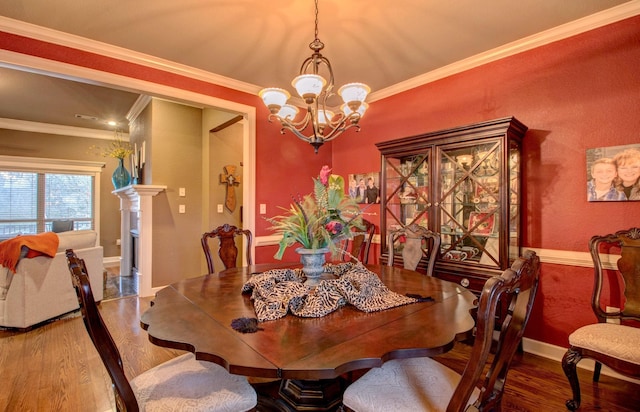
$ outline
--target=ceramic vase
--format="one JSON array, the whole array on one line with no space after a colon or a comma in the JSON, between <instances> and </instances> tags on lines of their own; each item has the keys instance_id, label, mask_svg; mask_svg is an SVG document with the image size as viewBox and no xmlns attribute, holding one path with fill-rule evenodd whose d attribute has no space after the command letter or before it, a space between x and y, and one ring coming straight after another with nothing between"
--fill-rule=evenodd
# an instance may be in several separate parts
<instances>
[{"instance_id":1,"label":"ceramic vase","mask_svg":"<svg viewBox=\"0 0 640 412\"><path fill-rule=\"evenodd\" d=\"M131 180L130 174L124 166L123 159L118 157L119 162L118 166L114 171L112 175L112 182L115 189L119 189L130 184Z\"/></svg>"},{"instance_id":2,"label":"ceramic vase","mask_svg":"<svg viewBox=\"0 0 640 412\"><path fill-rule=\"evenodd\" d=\"M303 267L302 269L307 279L304 283L308 286L314 287L323 279L325 258L325 254L329 252L329 248L309 249L299 248L295 251L300 255L300 259Z\"/></svg>"}]
</instances>

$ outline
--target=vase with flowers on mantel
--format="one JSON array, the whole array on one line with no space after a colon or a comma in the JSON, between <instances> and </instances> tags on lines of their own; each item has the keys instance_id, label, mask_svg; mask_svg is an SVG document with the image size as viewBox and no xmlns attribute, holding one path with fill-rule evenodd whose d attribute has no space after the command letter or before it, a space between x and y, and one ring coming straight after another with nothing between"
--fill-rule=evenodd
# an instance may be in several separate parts
<instances>
[{"instance_id":1,"label":"vase with flowers on mantel","mask_svg":"<svg viewBox=\"0 0 640 412\"><path fill-rule=\"evenodd\" d=\"M126 186L131 183L131 176L127 169L126 169L124 165L123 158L118 158L118 167L114 171L112 175L112 182L116 190Z\"/></svg>"}]
</instances>

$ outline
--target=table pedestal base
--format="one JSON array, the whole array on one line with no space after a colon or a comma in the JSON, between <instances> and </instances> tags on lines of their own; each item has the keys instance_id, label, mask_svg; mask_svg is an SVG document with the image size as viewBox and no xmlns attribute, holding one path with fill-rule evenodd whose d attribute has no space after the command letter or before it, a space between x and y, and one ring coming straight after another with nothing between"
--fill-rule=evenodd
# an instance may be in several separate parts
<instances>
[{"instance_id":1,"label":"table pedestal base","mask_svg":"<svg viewBox=\"0 0 640 412\"><path fill-rule=\"evenodd\" d=\"M279 393L282 402L293 408L292 411L331 411L335 410L340 406L342 399L342 395L345 388L341 379L338 378L313 381L299 380L282 380Z\"/></svg>"},{"instance_id":2,"label":"table pedestal base","mask_svg":"<svg viewBox=\"0 0 640 412\"><path fill-rule=\"evenodd\" d=\"M273 382L270 389L266 386L259 387L255 385L259 395L258 405L260 410L284 412L305 411L331 412L339 410L342 399L342 395L346 386L346 381L342 379L313 380L281 380L276 394L272 385L278 382Z\"/></svg>"}]
</instances>

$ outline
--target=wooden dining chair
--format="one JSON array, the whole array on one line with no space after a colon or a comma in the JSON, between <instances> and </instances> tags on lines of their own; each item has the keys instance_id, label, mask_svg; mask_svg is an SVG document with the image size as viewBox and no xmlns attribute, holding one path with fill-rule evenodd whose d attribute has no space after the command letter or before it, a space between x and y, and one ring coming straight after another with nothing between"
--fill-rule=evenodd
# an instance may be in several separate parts
<instances>
[{"instance_id":1,"label":"wooden dining chair","mask_svg":"<svg viewBox=\"0 0 640 412\"><path fill-rule=\"evenodd\" d=\"M517 349L530 315L537 289L539 274L539 259L533 251L528 250L499 276L495 276L487 280L480 295L475 339L469 359L461 376L432 358L395 359L385 362L381 367L371 369L347 388L343 397L343 406L349 411L445 411L450 412L499 410L510 363ZM500 328L498 342L493 359L489 363L498 306L504 301L510 309ZM417 330L419 334L420 325L416 325ZM423 333L428 333L427 327Z\"/></svg>"},{"instance_id":2,"label":"wooden dining chair","mask_svg":"<svg viewBox=\"0 0 640 412\"><path fill-rule=\"evenodd\" d=\"M441 239L439 234L415 223L394 231L391 231L388 236L388 266L394 266L395 256L394 249L394 244L402 243L402 254L403 268L411 270L416 270L421 260L426 259L426 273L431 276L433 273L433 269L440 250Z\"/></svg>"},{"instance_id":3,"label":"wooden dining chair","mask_svg":"<svg viewBox=\"0 0 640 412\"><path fill-rule=\"evenodd\" d=\"M562 360L562 368L569 381L574 397L566 401L566 406L570 411L579 408L581 400L580 389L576 366L585 357L596 361L592 380L598 383L602 364L619 373L636 379L640 378L640 319L640 228L632 228L604 236L595 236L590 239L589 247L594 265L594 287L592 293L591 305L598 322L580 327L569 335L569 347ZM610 261L612 256L617 257L617 268L610 264L606 269L603 263L605 255ZM620 309L606 311L607 306Z\"/></svg>"},{"instance_id":4,"label":"wooden dining chair","mask_svg":"<svg viewBox=\"0 0 640 412\"><path fill-rule=\"evenodd\" d=\"M215 273L214 267L209 239L214 238L218 238L218 254L222 262L226 269L237 267L238 249L236 245L236 237L240 237L244 236L246 240L246 260L248 265L252 265L251 246L252 248L252 234L250 230L242 229L232 225L224 224L209 232L202 234L201 242L207 263L208 269L208 274Z\"/></svg>"},{"instance_id":5,"label":"wooden dining chair","mask_svg":"<svg viewBox=\"0 0 640 412\"><path fill-rule=\"evenodd\" d=\"M244 411L253 410L257 404L257 395L245 377L230 374L226 369L212 362L198 361L192 353L184 354L157 366L137 376L129 382L124 372L122 360L117 347L102 318L95 302L84 261L78 258L72 249L66 249L66 255L74 286L79 302L82 316L86 329L106 368L113 383L116 407L118 411L134 412L139 410L150 411L177 411L191 410L210 411Z\"/></svg>"},{"instance_id":6,"label":"wooden dining chair","mask_svg":"<svg viewBox=\"0 0 640 412\"><path fill-rule=\"evenodd\" d=\"M369 254L373 238L376 228L375 224L367 220L361 219L365 228L364 232L358 229L354 229L359 232L359 233L350 240L345 241L343 248L343 254L347 259L347 261L355 262L359 261L364 264L368 263Z\"/></svg>"}]
</instances>

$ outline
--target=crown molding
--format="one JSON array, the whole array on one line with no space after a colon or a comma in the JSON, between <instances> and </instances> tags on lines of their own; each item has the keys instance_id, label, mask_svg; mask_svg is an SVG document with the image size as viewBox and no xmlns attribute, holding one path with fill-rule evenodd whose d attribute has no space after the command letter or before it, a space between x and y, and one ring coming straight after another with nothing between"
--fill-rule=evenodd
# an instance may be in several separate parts
<instances>
[{"instance_id":1,"label":"crown molding","mask_svg":"<svg viewBox=\"0 0 640 412\"><path fill-rule=\"evenodd\" d=\"M6 17L0 15L0 30L17 35L76 49L156 69L190 78L218 85L250 94L257 94L261 88L258 86L206 71L150 55L133 51L128 49L74 35Z\"/></svg>"},{"instance_id":2,"label":"crown molding","mask_svg":"<svg viewBox=\"0 0 640 412\"><path fill-rule=\"evenodd\" d=\"M148 95L142 94L138 98L134 103L127 114L126 117L130 125L142 112L152 100L152 97Z\"/></svg>"},{"instance_id":3,"label":"crown molding","mask_svg":"<svg viewBox=\"0 0 640 412\"><path fill-rule=\"evenodd\" d=\"M558 41L635 16L640 14L640 0L634 0L609 9L524 38L462 60L415 77L378 91L372 92L367 99L369 103L451 76L480 66L485 64Z\"/></svg>"},{"instance_id":4,"label":"crown molding","mask_svg":"<svg viewBox=\"0 0 640 412\"><path fill-rule=\"evenodd\" d=\"M0 118L0 128L13 130L49 134L70 136L79 137L99 139L110 140L114 138L114 132L109 130L101 130L61 125L20 120L5 118ZM123 140L129 140L129 134L127 133L122 133Z\"/></svg>"}]
</instances>

